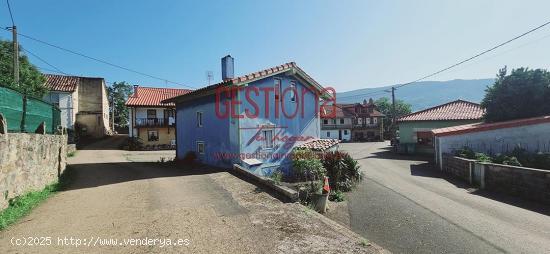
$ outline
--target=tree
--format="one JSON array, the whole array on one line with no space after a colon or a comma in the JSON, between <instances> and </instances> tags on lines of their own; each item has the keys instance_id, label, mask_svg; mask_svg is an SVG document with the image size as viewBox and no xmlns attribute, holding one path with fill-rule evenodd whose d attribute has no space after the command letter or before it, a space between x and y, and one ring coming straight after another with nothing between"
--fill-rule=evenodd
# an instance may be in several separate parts
<instances>
[{"instance_id":1,"label":"tree","mask_svg":"<svg viewBox=\"0 0 550 254\"><path fill-rule=\"evenodd\" d=\"M15 84L13 76L13 46L12 42L0 40L0 85L8 87L23 93L37 97L41 99L48 90L45 85L46 79L38 69L32 64L28 60L27 56L20 54L19 60L20 78L19 84Z\"/></svg>"},{"instance_id":2,"label":"tree","mask_svg":"<svg viewBox=\"0 0 550 254\"><path fill-rule=\"evenodd\" d=\"M374 103L380 112L386 115L386 117L384 120L384 127L385 127L387 131L391 125L392 117L393 117L392 104L389 98L385 97L384 97L377 99ZM412 107L410 104L406 103L402 100L395 100L395 105L396 119L400 117L411 113L412 111Z\"/></svg>"},{"instance_id":3,"label":"tree","mask_svg":"<svg viewBox=\"0 0 550 254\"><path fill-rule=\"evenodd\" d=\"M486 94L481 104L486 109L485 118L486 122L493 122L532 117L546 115L550 115L550 74L547 70L541 69L532 70L525 68L515 69L507 76L507 67L500 69L494 84L486 89Z\"/></svg>"},{"instance_id":4,"label":"tree","mask_svg":"<svg viewBox=\"0 0 550 254\"><path fill-rule=\"evenodd\" d=\"M124 82L115 82L110 86L108 88L109 97L109 101L111 106L111 110L113 110L112 104L114 100L114 124L117 129L124 129L128 127L128 109L125 104L129 96L132 92L132 86L123 81Z\"/></svg>"}]
</instances>

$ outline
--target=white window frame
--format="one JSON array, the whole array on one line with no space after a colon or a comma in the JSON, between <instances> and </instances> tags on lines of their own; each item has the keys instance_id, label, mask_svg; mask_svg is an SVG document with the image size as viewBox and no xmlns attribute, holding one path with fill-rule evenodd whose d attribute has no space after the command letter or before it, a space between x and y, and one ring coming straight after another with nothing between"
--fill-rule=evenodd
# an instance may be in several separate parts
<instances>
[{"instance_id":1,"label":"white window frame","mask_svg":"<svg viewBox=\"0 0 550 254\"><path fill-rule=\"evenodd\" d=\"M274 97L275 101L280 100L282 101L282 79L280 78L274 78L274 84L273 82L274 92ZM279 82L279 86L277 89L277 80Z\"/></svg>"},{"instance_id":2,"label":"white window frame","mask_svg":"<svg viewBox=\"0 0 550 254\"><path fill-rule=\"evenodd\" d=\"M201 111L197 111L196 114L196 119L197 127L203 127L203 112Z\"/></svg>"},{"instance_id":3,"label":"white window frame","mask_svg":"<svg viewBox=\"0 0 550 254\"><path fill-rule=\"evenodd\" d=\"M296 87L296 83L295 81L291 81L290 84L290 89L291 93L290 100L292 102L296 102L296 91L297 93Z\"/></svg>"},{"instance_id":4,"label":"white window frame","mask_svg":"<svg viewBox=\"0 0 550 254\"><path fill-rule=\"evenodd\" d=\"M330 131L327 131L327 137L330 137Z\"/></svg>"},{"instance_id":5,"label":"white window frame","mask_svg":"<svg viewBox=\"0 0 550 254\"><path fill-rule=\"evenodd\" d=\"M328 125L328 119L323 119L323 124Z\"/></svg>"},{"instance_id":6,"label":"white window frame","mask_svg":"<svg viewBox=\"0 0 550 254\"><path fill-rule=\"evenodd\" d=\"M205 142L203 141L197 141L196 144L196 150L197 154L205 154ZM202 152L200 151L200 147L202 144Z\"/></svg>"},{"instance_id":7,"label":"white window frame","mask_svg":"<svg viewBox=\"0 0 550 254\"><path fill-rule=\"evenodd\" d=\"M273 149L275 145L274 144L274 129L263 129L262 131L263 141L262 148L265 149ZM269 132L271 132L271 136L269 140L268 138L268 135L265 135Z\"/></svg>"}]
</instances>

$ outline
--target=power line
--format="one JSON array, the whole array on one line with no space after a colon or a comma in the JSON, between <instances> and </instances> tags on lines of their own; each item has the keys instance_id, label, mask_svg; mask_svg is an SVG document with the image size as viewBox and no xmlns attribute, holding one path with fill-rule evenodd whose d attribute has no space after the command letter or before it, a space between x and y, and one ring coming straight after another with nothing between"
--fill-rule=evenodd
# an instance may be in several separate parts
<instances>
[{"instance_id":1,"label":"power line","mask_svg":"<svg viewBox=\"0 0 550 254\"><path fill-rule=\"evenodd\" d=\"M395 88L399 88L408 85L425 79L436 75L450 69L479 57L496 49L501 47L522 37L533 32L542 28L550 24L550 21L549 21L520 35L513 38L497 45L473 56L464 60L433 73L420 78L414 81L399 85L395 86Z\"/></svg>"},{"instance_id":2,"label":"power line","mask_svg":"<svg viewBox=\"0 0 550 254\"><path fill-rule=\"evenodd\" d=\"M23 51L33 56L42 62L51 67L55 69L59 73L61 73L65 75L71 75L64 72L55 66L51 64L42 58L23 47L20 47Z\"/></svg>"},{"instance_id":3,"label":"power line","mask_svg":"<svg viewBox=\"0 0 550 254\"><path fill-rule=\"evenodd\" d=\"M190 88L197 89L196 88L179 82L173 81L167 79L152 75L139 71L132 69L116 64L97 58L86 55L82 53L78 52L59 46L50 43L21 33L16 33L19 35L28 39L35 41L66 52L83 57L88 59L108 65L114 67L131 72L144 76L162 81L182 86ZM5 28L1 28L3 29L9 31Z\"/></svg>"},{"instance_id":4,"label":"power line","mask_svg":"<svg viewBox=\"0 0 550 254\"><path fill-rule=\"evenodd\" d=\"M8 9L9 11L12 24L12 28L13 26L14 28L15 24L11 8L9 1L10 0L6 0Z\"/></svg>"}]
</instances>

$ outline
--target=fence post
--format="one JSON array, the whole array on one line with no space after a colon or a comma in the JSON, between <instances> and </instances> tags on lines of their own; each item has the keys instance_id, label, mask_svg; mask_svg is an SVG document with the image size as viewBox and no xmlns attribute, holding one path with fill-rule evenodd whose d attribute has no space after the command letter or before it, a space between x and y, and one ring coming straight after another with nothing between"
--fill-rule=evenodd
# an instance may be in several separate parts
<instances>
[{"instance_id":1,"label":"fence post","mask_svg":"<svg viewBox=\"0 0 550 254\"><path fill-rule=\"evenodd\" d=\"M7 134L8 132L7 120L1 112L0 114L0 134Z\"/></svg>"},{"instance_id":2,"label":"fence post","mask_svg":"<svg viewBox=\"0 0 550 254\"><path fill-rule=\"evenodd\" d=\"M23 95L23 105L22 117L21 122L20 129L22 133L26 132L26 126L25 120L26 116L27 100L27 96L25 92Z\"/></svg>"}]
</instances>

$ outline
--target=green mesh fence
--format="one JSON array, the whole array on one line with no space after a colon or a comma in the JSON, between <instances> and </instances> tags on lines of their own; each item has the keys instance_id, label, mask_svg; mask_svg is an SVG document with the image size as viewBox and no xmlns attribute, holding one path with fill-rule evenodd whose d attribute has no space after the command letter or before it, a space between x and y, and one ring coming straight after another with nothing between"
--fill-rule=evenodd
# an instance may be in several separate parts
<instances>
[{"instance_id":1,"label":"green mesh fence","mask_svg":"<svg viewBox=\"0 0 550 254\"><path fill-rule=\"evenodd\" d=\"M22 131L21 127L24 110L26 110L24 126L26 132L34 132L42 122L46 122L46 133L55 133L57 126L61 125L60 116L60 110L55 106L38 99L30 97L27 97L26 103L26 107L24 107L24 98L23 94L11 89L4 87L0 87L0 113L2 113L6 119L8 127L8 131L13 132L18 132Z\"/></svg>"}]
</instances>

